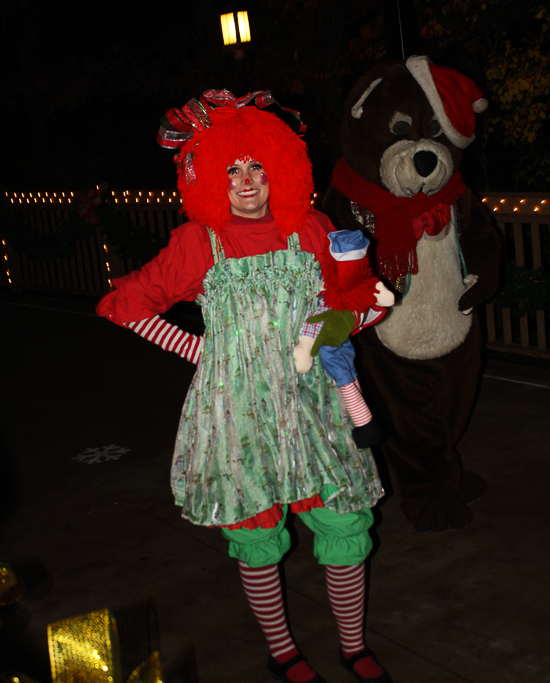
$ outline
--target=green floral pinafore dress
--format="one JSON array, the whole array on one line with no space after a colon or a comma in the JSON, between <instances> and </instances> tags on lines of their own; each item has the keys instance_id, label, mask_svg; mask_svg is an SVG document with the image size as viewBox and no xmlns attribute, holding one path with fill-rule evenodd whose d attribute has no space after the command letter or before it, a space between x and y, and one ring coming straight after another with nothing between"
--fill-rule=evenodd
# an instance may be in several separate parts
<instances>
[{"instance_id":1,"label":"green floral pinafore dress","mask_svg":"<svg viewBox=\"0 0 550 683\"><path fill-rule=\"evenodd\" d=\"M317 357L309 373L302 375L295 371L293 351L308 311L315 309L320 282L320 265L313 254L300 250L298 235L294 234L288 240L288 249L244 258L225 258L221 244L211 235L215 264L207 273L203 282L204 294L200 297L205 325L205 343L196 372L184 404L176 441L171 477L176 504L182 506L182 516L199 525L228 525L246 520L278 503L286 504L306 499L325 490L325 507L341 513L372 507L383 494L370 449L358 450L351 437L352 427L335 382L325 373Z\"/></svg>"}]
</instances>

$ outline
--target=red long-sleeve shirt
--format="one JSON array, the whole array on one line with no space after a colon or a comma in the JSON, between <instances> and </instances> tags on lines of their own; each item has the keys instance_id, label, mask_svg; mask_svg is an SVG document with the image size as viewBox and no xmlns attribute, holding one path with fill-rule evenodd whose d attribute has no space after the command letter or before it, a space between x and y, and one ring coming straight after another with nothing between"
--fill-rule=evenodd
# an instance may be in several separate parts
<instances>
[{"instance_id":1,"label":"red long-sleeve shirt","mask_svg":"<svg viewBox=\"0 0 550 683\"><path fill-rule=\"evenodd\" d=\"M98 314L108 318L117 324L131 329L144 338L196 364L202 350L203 338L190 334L158 316L180 301L194 301L203 290L203 280L207 272L215 263L208 231L201 223L189 222L174 230L168 246L140 270L113 281L115 289L101 300L96 309ZM230 220L220 233L220 240L227 258L241 258L287 248L287 241L280 234L270 213L259 219L251 219L232 215ZM314 254L318 260L327 247L328 241L326 235L335 229L323 213L313 212L307 216L300 230L300 242L301 248Z\"/></svg>"},{"instance_id":2,"label":"red long-sleeve shirt","mask_svg":"<svg viewBox=\"0 0 550 683\"><path fill-rule=\"evenodd\" d=\"M201 224L189 222L174 230L168 246L140 270L113 281L115 289L101 300L97 307L97 313L123 326L146 319L166 311L178 301L194 301L203 290L202 283L207 271L215 264L208 230ZM230 221L220 232L220 240L227 258L239 258L256 255L287 248L287 241L279 233L270 213L259 219L250 219L233 215ZM326 215L314 210L306 219L299 230L301 249L312 253L319 259L328 246L327 234L335 229Z\"/></svg>"}]
</instances>

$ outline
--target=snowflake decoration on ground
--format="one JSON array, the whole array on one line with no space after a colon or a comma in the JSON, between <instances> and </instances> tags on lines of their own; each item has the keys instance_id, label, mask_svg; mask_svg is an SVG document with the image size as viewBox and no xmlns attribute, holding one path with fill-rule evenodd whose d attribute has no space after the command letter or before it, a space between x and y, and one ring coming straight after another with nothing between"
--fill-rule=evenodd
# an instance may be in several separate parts
<instances>
[{"instance_id":1,"label":"snowflake decoration on ground","mask_svg":"<svg viewBox=\"0 0 550 683\"><path fill-rule=\"evenodd\" d=\"M71 458L87 464L100 463L106 461L118 460L122 455L130 451L131 449L122 447L112 444L113 445L103 447L89 448L83 452Z\"/></svg>"}]
</instances>

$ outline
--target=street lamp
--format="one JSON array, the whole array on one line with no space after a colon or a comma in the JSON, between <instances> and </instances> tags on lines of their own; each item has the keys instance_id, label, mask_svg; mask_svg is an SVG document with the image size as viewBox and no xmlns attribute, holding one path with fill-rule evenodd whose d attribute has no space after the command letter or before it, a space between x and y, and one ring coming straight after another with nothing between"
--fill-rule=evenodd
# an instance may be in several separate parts
<instances>
[{"instance_id":1,"label":"street lamp","mask_svg":"<svg viewBox=\"0 0 550 683\"><path fill-rule=\"evenodd\" d=\"M236 65L238 88L243 91L241 94L246 94L247 88L245 64L244 61L245 57L244 50L248 47L251 40L250 28L247 11L236 12L237 18L235 22L235 12L220 15L220 19L225 50L233 52Z\"/></svg>"},{"instance_id":2,"label":"street lamp","mask_svg":"<svg viewBox=\"0 0 550 683\"><path fill-rule=\"evenodd\" d=\"M244 50L243 44L251 41L250 27L249 25L248 14L245 10L237 13L237 24L235 21L235 13L224 14L220 16L224 46L234 49ZM238 34L237 32L238 25Z\"/></svg>"}]
</instances>

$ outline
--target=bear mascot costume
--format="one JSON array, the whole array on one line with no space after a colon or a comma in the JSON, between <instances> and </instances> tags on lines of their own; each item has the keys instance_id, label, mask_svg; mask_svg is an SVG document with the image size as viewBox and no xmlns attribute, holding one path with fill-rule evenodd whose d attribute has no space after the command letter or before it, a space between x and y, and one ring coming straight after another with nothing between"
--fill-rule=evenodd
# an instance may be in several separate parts
<instances>
[{"instance_id":1,"label":"bear mascot costume","mask_svg":"<svg viewBox=\"0 0 550 683\"><path fill-rule=\"evenodd\" d=\"M361 229L371 237L374 254L374 272L397 293L397 302L380 323L355 336L360 377L387 428L388 437L379 445L379 453L388 465L404 513L418 531L438 531L463 528L473 520L468 504L483 494L487 485L479 476L464 471L456 448L473 409L482 362L482 337L475 308L497 292L500 274L500 236L491 216L475 193L465 185L459 169L464 150L474 140L475 116L488 106L475 82L452 69L434 64L424 56L412 56L405 61L380 63L367 72L356 84L347 99L341 137L343 154L334 169L323 207L339 229Z\"/></svg>"}]
</instances>

